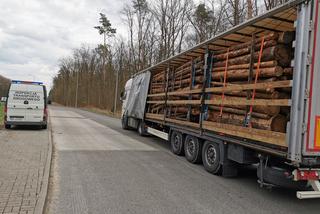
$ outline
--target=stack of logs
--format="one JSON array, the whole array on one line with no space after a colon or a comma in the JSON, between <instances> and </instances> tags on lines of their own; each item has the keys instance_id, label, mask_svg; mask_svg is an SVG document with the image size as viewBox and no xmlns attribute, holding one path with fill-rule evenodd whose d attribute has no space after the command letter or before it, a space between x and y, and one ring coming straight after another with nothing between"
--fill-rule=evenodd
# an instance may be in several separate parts
<instances>
[{"instance_id":1,"label":"stack of logs","mask_svg":"<svg viewBox=\"0 0 320 214\"><path fill-rule=\"evenodd\" d=\"M214 51L211 72L211 82L210 87L218 87L254 83L254 78L257 71L258 59L262 41L262 37L257 37L251 41L230 47L229 49ZM290 64L293 57L292 44L294 32L284 32L282 33L271 33L264 36L263 51L261 57L260 70L258 78L258 82L264 82L286 80L292 80L293 70ZM164 70L152 76L149 94L153 94L176 91L196 89L202 88L204 77L204 53L203 55L173 70ZM270 106L253 106L250 123L253 128L282 132L286 132L286 125L290 115L290 107ZM233 105L209 105L207 120L211 121L243 126L246 116L248 112L249 106ZM148 113L163 114L166 112L166 116L171 118L183 120L189 120L193 122L198 122L200 113L200 105L168 105L166 106L162 103L149 104ZM274 89L267 88L256 90L255 99L290 99L291 95L291 88L282 88ZM224 99L236 97L251 99L252 95L252 90L248 91L232 91L224 92ZM188 94L168 96L167 100L201 100L201 93L197 94ZM210 93L206 99L221 99L222 92ZM156 101L165 100L165 95L150 97L149 100ZM187 116L190 110L191 115ZM251 80L248 75L252 75ZM226 73L226 81L224 79Z\"/></svg>"}]
</instances>

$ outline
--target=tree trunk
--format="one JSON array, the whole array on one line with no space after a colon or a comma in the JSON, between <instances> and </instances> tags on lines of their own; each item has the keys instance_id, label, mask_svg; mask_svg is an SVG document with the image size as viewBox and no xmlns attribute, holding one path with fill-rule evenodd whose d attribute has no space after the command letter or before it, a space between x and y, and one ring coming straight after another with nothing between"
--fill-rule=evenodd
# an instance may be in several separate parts
<instances>
[{"instance_id":1,"label":"tree trunk","mask_svg":"<svg viewBox=\"0 0 320 214\"><path fill-rule=\"evenodd\" d=\"M282 67L278 66L270 68L261 68L260 70L259 77L264 78L274 77L278 77L282 75L283 74L283 70ZM250 69L244 69L240 70L228 70L227 73L227 83L229 79L230 80L234 80L236 79L238 80L240 79L247 80L250 71L248 70ZM223 80L224 78L224 71L222 72L213 72L212 75L212 80ZM256 74L257 70L254 70L253 73L254 77Z\"/></svg>"}]
</instances>

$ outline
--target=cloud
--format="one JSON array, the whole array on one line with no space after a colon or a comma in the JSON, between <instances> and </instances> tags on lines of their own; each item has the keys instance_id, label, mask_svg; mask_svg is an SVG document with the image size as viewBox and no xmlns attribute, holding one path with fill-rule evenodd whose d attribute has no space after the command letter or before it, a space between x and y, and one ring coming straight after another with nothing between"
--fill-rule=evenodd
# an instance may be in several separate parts
<instances>
[{"instance_id":1,"label":"cloud","mask_svg":"<svg viewBox=\"0 0 320 214\"><path fill-rule=\"evenodd\" d=\"M119 1L109 0L6 0L0 0L0 74L12 79L32 80L43 81L51 88L52 80L58 69L58 59L72 53L72 49L79 47L84 43L94 46L102 42L102 38L93 27L98 24L99 14L101 12L105 13L120 34L125 35L126 30L125 25L120 17L120 13L125 4L131 0L123 0Z\"/></svg>"}]
</instances>

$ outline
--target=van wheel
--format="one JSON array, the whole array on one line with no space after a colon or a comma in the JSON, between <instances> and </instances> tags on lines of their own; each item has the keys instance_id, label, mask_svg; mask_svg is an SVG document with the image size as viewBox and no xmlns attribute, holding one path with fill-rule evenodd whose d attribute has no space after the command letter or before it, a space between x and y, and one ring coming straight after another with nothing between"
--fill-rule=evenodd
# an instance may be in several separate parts
<instances>
[{"instance_id":1,"label":"van wheel","mask_svg":"<svg viewBox=\"0 0 320 214\"><path fill-rule=\"evenodd\" d=\"M47 125L42 125L42 129L47 129Z\"/></svg>"},{"instance_id":2,"label":"van wheel","mask_svg":"<svg viewBox=\"0 0 320 214\"><path fill-rule=\"evenodd\" d=\"M10 129L11 127L11 125L7 124L5 124L5 129Z\"/></svg>"},{"instance_id":3,"label":"van wheel","mask_svg":"<svg viewBox=\"0 0 320 214\"><path fill-rule=\"evenodd\" d=\"M200 163L201 161L201 154L202 146L201 142L199 142L198 138L190 135L187 135L186 140L185 138L184 148L185 156L188 161L192 163Z\"/></svg>"},{"instance_id":4,"label":"van wheel","mask_svg":"<svg viewBox=\"0 0 320 214\"><path fill-rule=\"evenodd\" d=\"M219 144L208 141L205 141L202 151L202 159L204 168L209 172L213 174L220 174L222 170L221 171L222 168L220 162L221 157L220 152Z\"/></svg>"},{"instance_id":5,"label":"van wheel","mask_svg":"<svg viewBox=\"0 0 320 214\"><path fill-rule=\"evenodd\" d=\"M170 139L171 147L173 153L180 156L184 154L184 152L183 137L182 133L176 131L172 131Z\"/></svg>"}]
</instances>

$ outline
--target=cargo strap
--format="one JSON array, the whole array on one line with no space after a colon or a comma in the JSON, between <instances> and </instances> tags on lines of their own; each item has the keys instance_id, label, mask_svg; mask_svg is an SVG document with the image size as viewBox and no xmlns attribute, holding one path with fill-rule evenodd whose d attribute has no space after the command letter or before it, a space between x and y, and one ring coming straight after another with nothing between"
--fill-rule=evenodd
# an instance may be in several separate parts
<instances>
[{"instance_id":1,"label":"cargo strap","mask_svg":"<svg viewBox=\"0 0 320 214\"><path fill-rule=\"evenodd\" d=\"M224 89L226 86L227 73L228 67L229 51L229 47L227 50L227 56L225 64L224 77L223 87L221 101L220 109L220 113L219 116L222 117L223 109L223 102L225 97L224 94Z\"/></svg>"},{"instance_id":2,"label":"cargo strap","mask_svg":"<svg viewBox=\"0 0 320 214\"><path fill-rule=\"evenodd\" d=\"M264 45L264 36L262 36L261 44L259 53L257 67L255 76L254 87L252 95L250 107L247 117L247 123L251 128L251 121L250 123L251 117L251 115L253 110L253 106L255 98L256 92L256 86L260 72L260 67L261 61Z\"/></svg>"}]
</instances>

